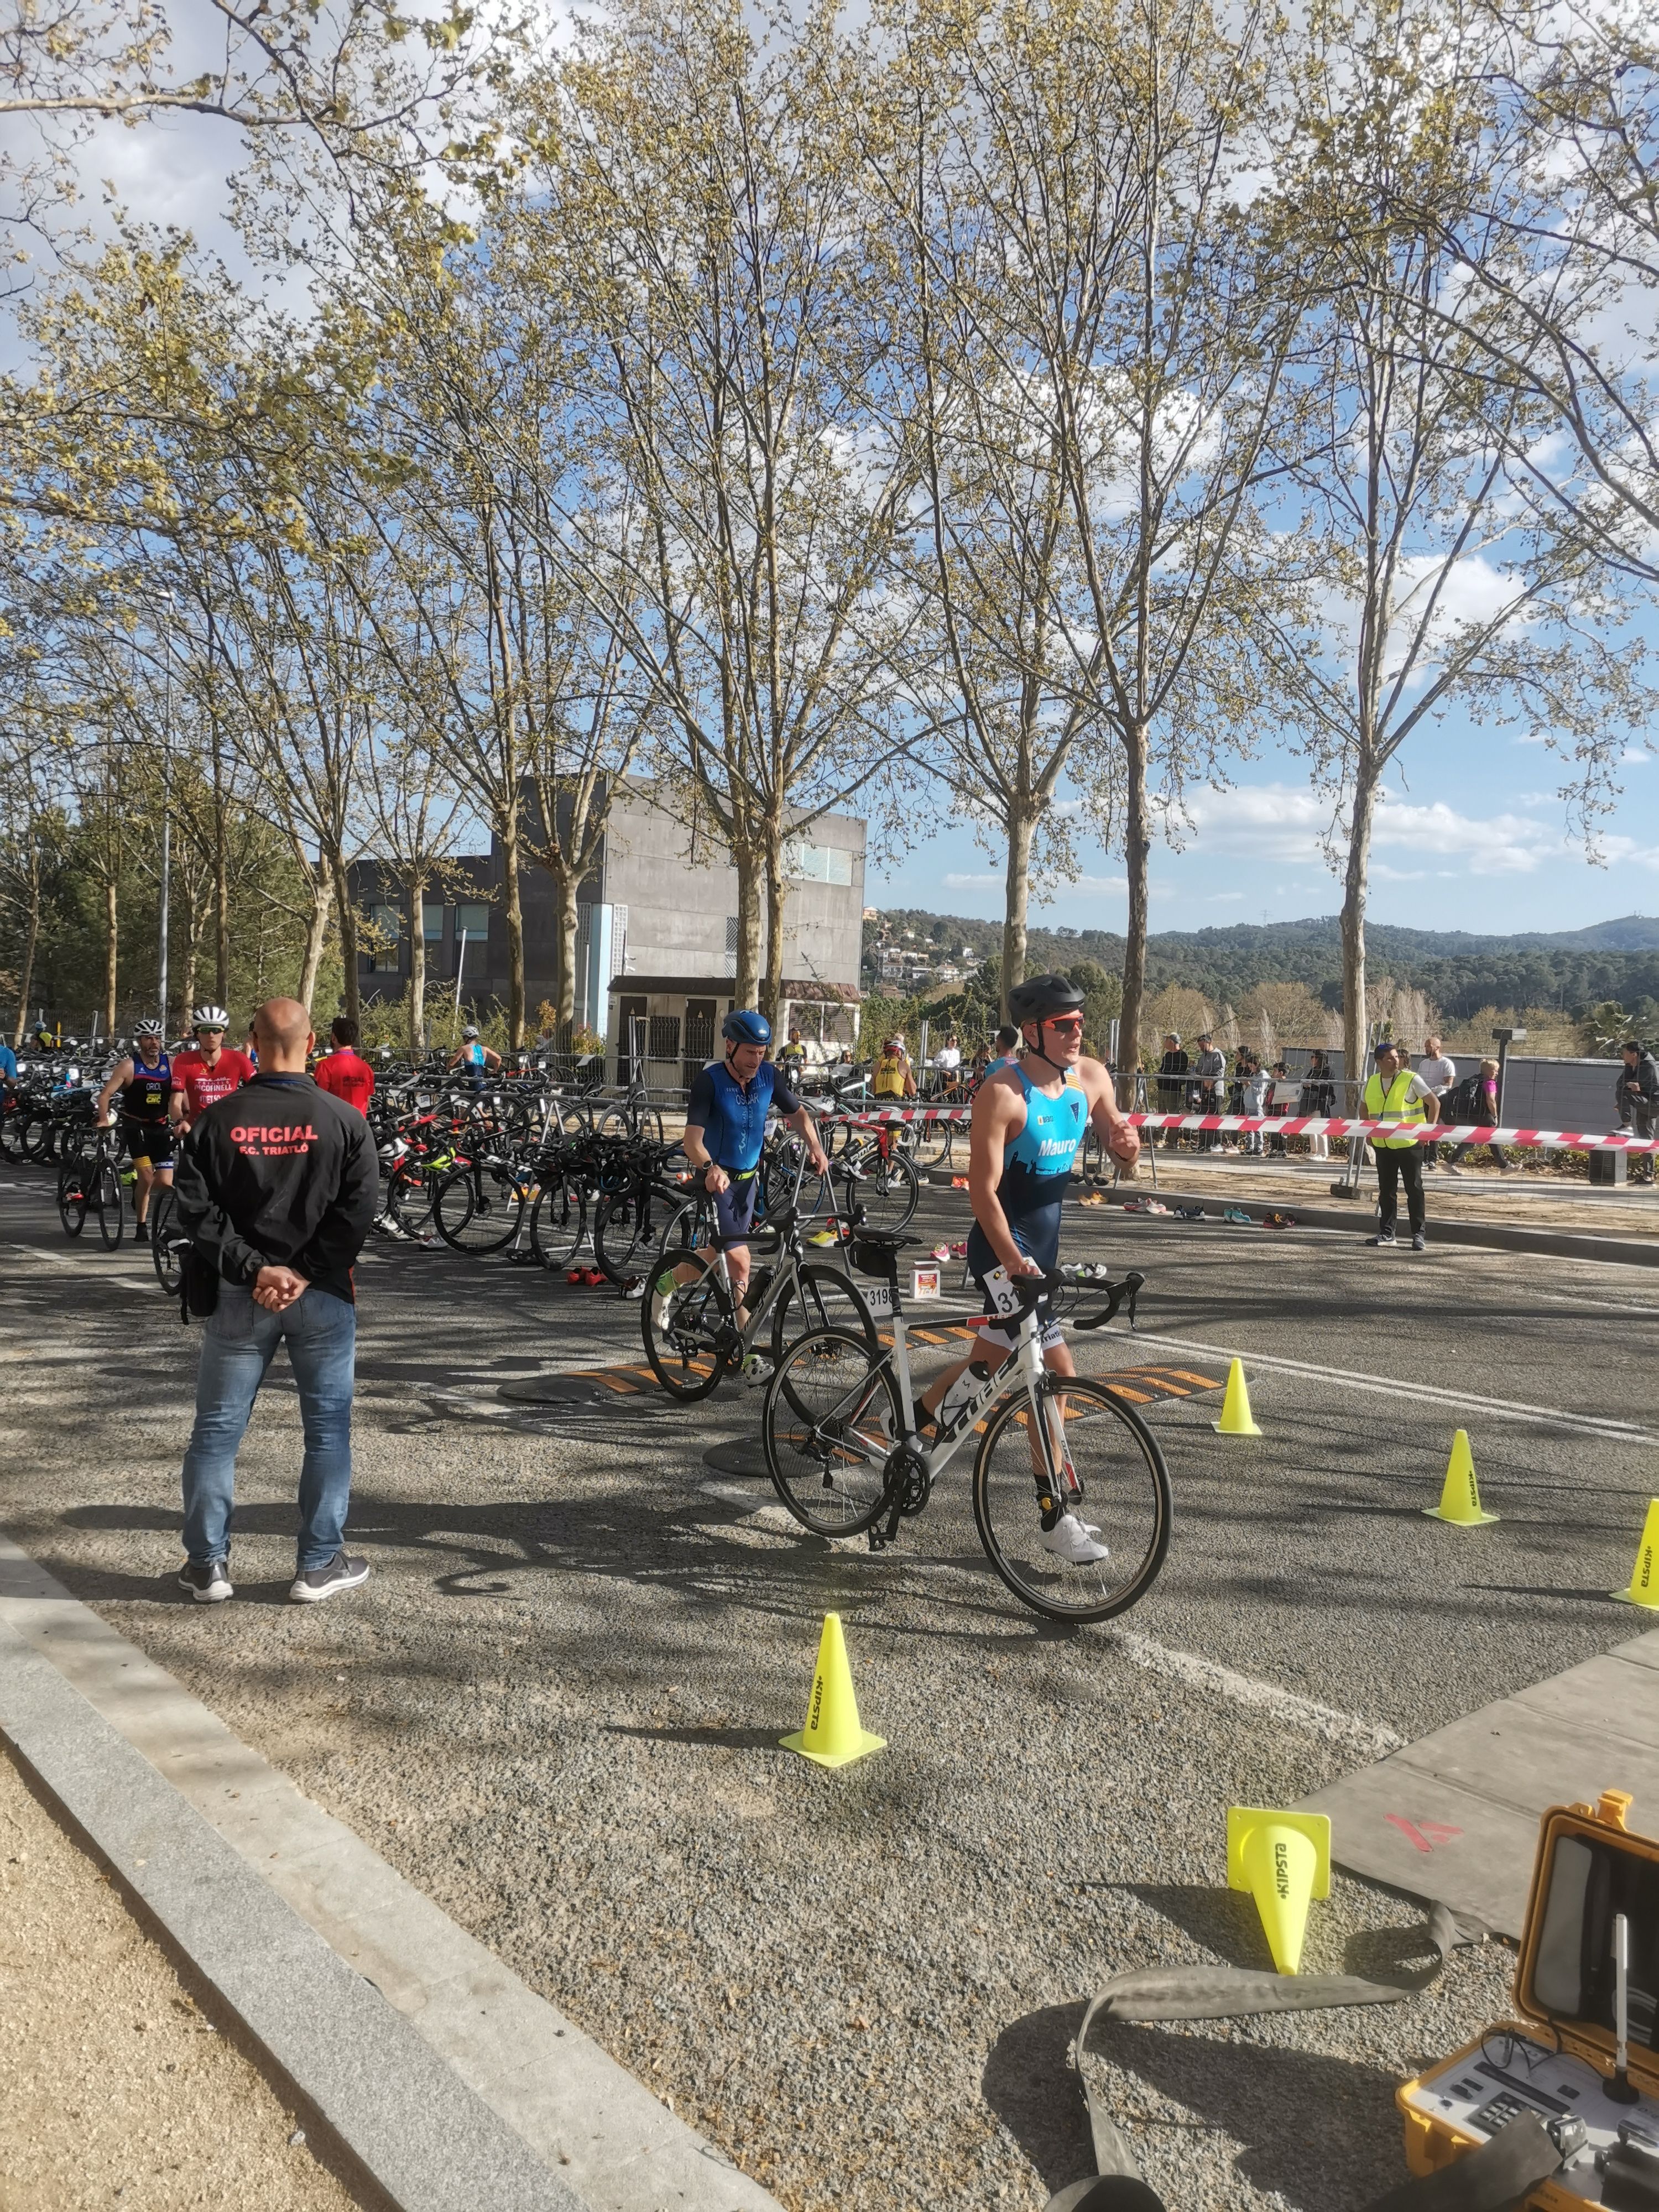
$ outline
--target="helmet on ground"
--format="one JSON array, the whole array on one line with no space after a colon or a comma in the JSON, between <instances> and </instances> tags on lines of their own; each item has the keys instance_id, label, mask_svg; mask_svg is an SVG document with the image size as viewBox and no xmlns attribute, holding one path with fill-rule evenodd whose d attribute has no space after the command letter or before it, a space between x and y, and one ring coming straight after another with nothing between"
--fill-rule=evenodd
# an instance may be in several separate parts
<instances>
[{"instance_id":1,"label":"helmet on ground","mask_svg":"<svg viewBox=\"0 0 1659 2212\"><path fill-rule=\"evenodd\" d=\"M464 1039L477 1039L480 1034L478 1027L474 1024L468 1024L464 1027L462 1034Z\"/></svg>"},{"instance_id":2,"label":"helmet on ground","mask_svg":"<svg viewBox=\"0 0 1659 2212\"><path fill-rule=\"evenodd\" d=\"M133 1033L135 1042L143 1038L152 1038L159 1040L164 1036L163 1024L160 1019L153 1017L140 1018L135 1024Z\"/></svg>"},{"instance_id":3,"label":"helmet on ground","mask_svg":"<svg viewBox=\"0 0 1659 2212\"><path fill-rule=\"evenodd\" d=\"M1044 1020L1058 1015L1081 1011L1085 995L1062 974L1048 973L1028 979L1008 993L1010 1018L1020 1024Z\"/></svg>"},{"instance_id":4,"label":"helmet on ground","mask_svg":"<svg viewBox=\"0 0 1659 2212\"><path fill-rule=\"evenodd\" d=\"M228 1030L230 1018L227 1010L221 1006L209 1003L198 1006L193 1012L191 1017L191 1030L208 1029L223 1030Z\"/></svg>"},{"instance_id":5,"label":"helmet on ground","mask_svg":"<svg viewBox=\"0 0 1659 2212\"><path fill-rule=\"evenodd\" d=\"M773 1033L770 1023L762 1013L753 1010L738 1010L728 1013L722 1023L721 1036L726 1041L734 1043L765 1046L771 1042Z\"/></svg>"}]
</instances>

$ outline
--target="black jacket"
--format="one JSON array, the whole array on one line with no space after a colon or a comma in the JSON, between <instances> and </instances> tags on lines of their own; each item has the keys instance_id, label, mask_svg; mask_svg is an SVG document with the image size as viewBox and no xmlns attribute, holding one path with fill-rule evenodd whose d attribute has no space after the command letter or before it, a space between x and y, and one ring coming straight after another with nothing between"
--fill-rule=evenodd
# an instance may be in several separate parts
<instances>
[{"instance_id":1,"label":"black jacket","mask_svg":"<svg viewBox=\"0 0 1659 2212\"><path fill-rule=\"evenodd\" d=\"M1637 1066L1632 1070L1621 1056L1616 1077L1615 1103L1622 1125L1629 1125L1638 1103L1651 1109L1659 1101L1659 1066L1651 1054L1644 1051L1638 1057Z\"/></svg>"},{"instance_id":2,"label":"black jacket","mask_svg":"<svg viewBox=\"0 0 1659 2212\"><path fill-rule=\"evenodd\" d=\"M198 1250L227 1282L247 1285L266 1265L287 1265L319 1288L352 1302L351 1267L368 1235L378 1201L378 1164L373 1139L364 1115L322 1091L307 1074L262 1073L235 1093L209 1106L192 1123L174 1175L178 1219Z\"/></svg>"}]
</instances>

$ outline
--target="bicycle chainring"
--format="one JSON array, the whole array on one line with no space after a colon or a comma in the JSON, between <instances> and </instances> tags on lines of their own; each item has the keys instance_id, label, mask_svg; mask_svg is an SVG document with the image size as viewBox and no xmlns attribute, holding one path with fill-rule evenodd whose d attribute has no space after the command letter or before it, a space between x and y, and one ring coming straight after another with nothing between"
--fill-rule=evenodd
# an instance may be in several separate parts
<instances>
[{"instance_id":1,"label":"bicycle chainring","mask_svg":"<svg viewBox=\"0 0 1659 2212\"><path fill-rule=\"evenodd\" d=\"M919 1515L927 1504L931 1491L931 1476L925 1459L911 1447L901 1445L893 1451L885 1464L886 1500L904 1518Z\"/></svg>"}]
</instances>

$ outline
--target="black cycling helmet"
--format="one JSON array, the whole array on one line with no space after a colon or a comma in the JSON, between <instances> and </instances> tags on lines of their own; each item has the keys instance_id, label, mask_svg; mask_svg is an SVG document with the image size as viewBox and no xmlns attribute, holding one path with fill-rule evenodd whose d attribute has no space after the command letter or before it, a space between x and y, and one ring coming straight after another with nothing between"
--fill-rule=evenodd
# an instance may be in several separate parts
<instances>
[{"instance_id":1,"label":"black cycling helmet","mask_svg":"<svg viewBox=\"0 0 1659 2212\"><path fill-rule=\"evenodd\" d=\"M771 1042L773 1033L770 1023L763 1014L753 1010L734 1010L726 1015L722 1024L721 1034L724 1040L734 1043L766 1046Z\"/></svg>"},{"instance_id":2,"label":"black cycling helmet","mask_svg":"<svg viewBox=\"0 0 1659 2212\"><path fill-rule=\"evenodd\" d=\"M1057 1015L1081 1011L1085 995L1062 974L1048 973L1027 979L1007 994L1010 1017L1017 1024L1037 1023Z\"/></svg>"}]
</instances>

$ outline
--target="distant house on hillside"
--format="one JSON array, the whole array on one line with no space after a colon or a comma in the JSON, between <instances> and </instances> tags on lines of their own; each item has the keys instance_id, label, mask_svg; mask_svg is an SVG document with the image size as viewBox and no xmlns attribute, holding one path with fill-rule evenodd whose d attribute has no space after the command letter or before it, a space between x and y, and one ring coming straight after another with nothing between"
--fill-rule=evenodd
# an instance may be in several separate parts
<instances>
[{"instance_id":1,"label":"distant house on hillside","mask_svg":"<svg viewBox=\"0 0 1659 2212\"><path fill-rule=\"evenodd\" d=\"M684 1082L717 1052L720 1020L732 1008L738 938L736 875L723 846L658 804L653 785L632 780L617 794L599 860L578 893L576 1022L602 1033L623 1079L648 1062L651 1081ZM781 1024L832 1047L856 1044L866 840L864 821L849 815L818 816L787 848ZM422 916L430 984L460 982L463 1001L506 1000L508 981L499 845L457 864L473 896L427 903ZM360 907L371 919L375 947L360 958L363 996L399 1000L408 984L412 917L373 860L358 864L354 882ZM546 871L532 866L520 874L527 1003L532 1009L556 993L554 884Z\"/></svg>"}]
</instances>

